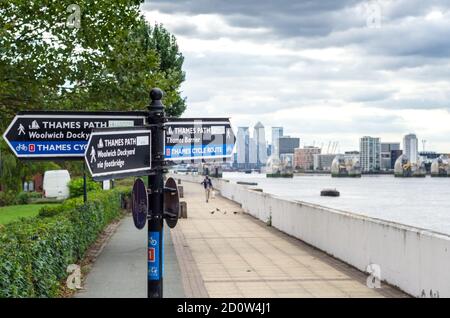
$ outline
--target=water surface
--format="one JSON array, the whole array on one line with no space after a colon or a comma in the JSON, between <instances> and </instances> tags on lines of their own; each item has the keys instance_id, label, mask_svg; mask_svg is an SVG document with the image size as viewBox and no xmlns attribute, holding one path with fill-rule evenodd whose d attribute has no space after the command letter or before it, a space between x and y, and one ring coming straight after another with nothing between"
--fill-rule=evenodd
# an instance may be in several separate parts
<instances>
[{"instance_id":1,"label":"water surface","mask_svg":"<svg viewBox=\"0 0 450 318\"><path fill-rule=\"evenodd\" d=\"M285 198L313 203L332 208L356 213L364 215L436 231L450 235L450 178L396 178L390 175L374 176L364 176L360 178L333 178L328 175L313 175L297 176L291 179L277 178L266 178L264 174L224 173L224 178L234 182L240 181L257 182L258 186L266 192ZM326 188L336 189L341 193L340 197L320 197L320 191Z\"/></svg>"}]
</instances>

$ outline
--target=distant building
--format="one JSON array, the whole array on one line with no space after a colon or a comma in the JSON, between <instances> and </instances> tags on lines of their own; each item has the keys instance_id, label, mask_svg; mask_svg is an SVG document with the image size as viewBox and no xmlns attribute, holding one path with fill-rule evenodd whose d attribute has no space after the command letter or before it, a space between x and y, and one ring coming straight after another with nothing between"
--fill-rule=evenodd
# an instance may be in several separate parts
<instances>
[{"instance_id":1,"label":"distant building","mask_svg":"<svg viewBox=\"0 0 450 318\"><path fill-rule=\"evenodd\" d=\"M403 153L409 161L413 164L417 163L418 155L418 140L416 135L414 134L409 134L404 136L403 141Z\"/></svg>"},{"instance_id":2,"label":"distant building","mask_svg":"<svg viewBox=\"0 0 450 318\"><path fill-rule=\"evenodd\" d=\"M336 156L336 154L314 154L313 157L313 166L314 170L323 171L330 171L332 163Z\"/></svg>"},{"instance_id":3,"label":"distant building","mask_svg":"<svg viewBox=\"0 0 450 318\"><path fill-rule=\"evenodd\" d=\"M434 161L440 157L441 157L442 154L432 151L422 151L418 154L425 167L427 171L427 172L431 172L431 166L433 162Z\"/></svg>"},{"instance_id":4,"label":"distant building","mask_svg":"<svg viewBox=\"0 0 450 318\"><path fill-rule=\"evenodd\" d=\"M295 138L288 136L283 136L278 139L278 143L279 149L278 149L280 157L283 154L289 154L293 155L295 151L296 148L299 148L300 143L300 139L299 138Z\"/></svg>"},{"instance_id":5,"label":"distant building","mask_svg":"<svg viewBox=\"0 0 450 318\"><path fill-rule=\"evenodd\" d=\"M249 138L249 161L246 167L248 169L256 168L257 164L257 143L255 139L256 138Z\"/></svg>"},{"instance_id":6,"label":"distant building","mask_svg":"<svg viewBox=\"0 0 450 318\"><path fill-rule=\"evenodd\" d=\"M390 163L391 169L395 169L395 163L400 156L402 156L403 152L402 150L391 150L391 165Z\"/></svg>"},{"instance_id":7,"label":"distant building","mask_svg":"<svg viewBox=\"0 0 450 318\"><path fill-rule=\"evenodd\" d=\"M422 159L427 160L433 160L439 158L442 154L432 151L422 151L418 153L420 154L419 155Z\"/></svg>"},{"instance_id":8,"label":"distant building","mask_svg":"<svg viewBox=\"0 0 450 318\"><path fill-rule=\"evenodd\" d=\"M380 169L381 153L381 149L380 138L376 138L368 136L365 136L360 139L360 160L361 168L363 172L370 172L379 171Z\"/></svg>"},{"instance_id":9,"label":"distant building","mask_svg":"<svg viewBox=\"0 0 450 318\"><path fill-rule=\"evenodd\" d=\"M400 149L400 143L389 143L383 142L385 143L381 143L381 159L380 166L381 170L385 170L385 171L394 169L395 162L398 157L393 160L392 159L392 155L393 151L399 151ZM396 154L396 152L393 153Z\"/></svg>"},{"instance_id":10,"label":"distant building","mask_svg":"<svg viewBox=\"0 0 450 318\"><path fill-rule=\"evenodd\" d=\"M285 164L286 167L293 168L294 162L294 154L288 153L281 153L280 156L280 161Z\"/></svg>"},{"instance_id":11,"label":"distant building","mask_svg":"<svg viewBox=\"0 0 450 318\"><path fill-rule=\"evenodd\" d=\"M360 152L358 151L346 151L343 156L345 159L354 160L358 160L359 162L360 156Z\"/></svg>"},{"instance_id":12,"label":"distant building","mask_svg":"<svg viewBox=\"0 0 450 318\"><path fill-rule=\"evenodd\" d=\"M250 142L249 130L249 127L238 127L238 129L236 141L236 145L237 157L236 168L241 169L247 169L250 162L249 144Z\"/></svg>"},{"instance_id":13,"label":"distant building","mask_svg":"<svg viewBox=\"0 0 450 318\"><path fill-rule=\"evenodd\" d=\"M294 154L294 167L297 169L309 170L313 170L314 168L314 156L315 154L319 154L321 153L321 149L317 147L307 146L307 147L295 149Z\"/></svg>"},{"instance_id":14,"label":"distant building","mask_svg":"<svg viewBox=\"0 0 450 318\"><path fill-rule=\"evenodd\" d=\"M265 133L265 129L261 122L259 122L255 125L254 130L253 138L256 146L256 158L255 162L257 167L259 168L267 163L267 149Z\"/></svg>"},{"instance_id":15,"label":"distant building","mask_svg":"<svg viewBox=\"0 0 450 318\"><path fill-rule=\"evenodd\" d=\"M279 138L283 136L283 127L272 127L272 148L271 150L272 156L279 159L279 153L280 155L279 148Z\"/></svg>"}]
</instances>

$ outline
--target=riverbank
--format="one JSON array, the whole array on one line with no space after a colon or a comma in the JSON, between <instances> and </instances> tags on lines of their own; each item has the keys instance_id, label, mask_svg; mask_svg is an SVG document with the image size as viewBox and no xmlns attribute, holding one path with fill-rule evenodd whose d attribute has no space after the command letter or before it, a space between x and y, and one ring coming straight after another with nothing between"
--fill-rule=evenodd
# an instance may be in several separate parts
<instances>
[{"instance_id":1,"label":"riverbank","mask_svg":"<svg viewBox=\"0 0 450 318\"><path fill-rule=\"evenodd\" d=\"M308 175L296 176L288 180L282 179L269 179L262 175L257 174L251 175L231 173L224 173L223 178L235 183L239 181L257 183L256 187L261 189L266 193L289 200L307 202L326 207L354 213L370 217L430 230L439 233L450 235L450 199L450 179L444 178L396 178L392 175L374 176L364 175L360 178L333 178L329 176ZM320 197L320 192L324 189L337 189L341 194L339 198Z\"/></svg>"},{"instance_id":2,"label":"riverbank","mask_svg":"<svg viewBox=\"0 0 450 318\"><path fill-rule=\"evenodd\" d=\"M366 283L368 275L295 238L286 234L247 214L239 204L221 196L217 196L206 203L202 186L193 178L194 183L182 182L184 189L184 196L183 200L187 202L188 218L179 220L177 227L171 231L180 266L187 297L200 297L203 289L207 294L202 297L232 298L249 297L255 298L276 297L408 297L403 293L383 282L380 289L369 288ZM219 181L214 180L215 186L219 186Z\"/></svg>"},{"instance_id":3,"label":"riverbank","mask_svg":"<svg viewBox=\"0 0 450 318\"><path fill-rule=\"evenodd\" d=\"M243 211L264 222L269 222L274 227L287 234L297 238L351 265L364 272L375 265L380 271L382 279L410 294L417 297L450 297L450 274L447 270L450 266L450 236L414 227L329 208L309 203L284 199L267 193L252 190L248 186L238 185L223 179L214 179L213 183L223 196L241 205ZM187 181L200 182L202 176L174 174L174 177Z\"/></svg>"}]
</instances>

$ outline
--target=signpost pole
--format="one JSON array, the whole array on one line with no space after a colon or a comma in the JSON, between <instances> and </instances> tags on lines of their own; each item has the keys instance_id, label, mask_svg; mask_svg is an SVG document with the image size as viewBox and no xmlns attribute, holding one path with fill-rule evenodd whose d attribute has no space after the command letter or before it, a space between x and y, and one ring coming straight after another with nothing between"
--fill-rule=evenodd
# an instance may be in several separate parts
<instances>
[{"instance_id":1,"label":"signpost pole","mask_svg":"<svg viewBox=\"0 0 450 318\"><path fill-rule=\"evenodd\" d=\"M87 201L87 183L86 168L86 164L84 161L83 166L83 198L85 204Z\"/></svg>"},{"instance_id":2,"label":"signpost pole","mask_svg":"<svg viewBox=\"0 0 450 318\"><path fill-rule=\"evenodd\" d=\"M148 224L148 298L163 298L163 227L164 177L164 125L165 119L164 106L161 101L163 93L159 88L153 88L150 93L151 102L149 108L148 124L153 125L151 138L152 148L152 167L154 172L148 177L148 189L150 189L149 199Z\"/></svg>"}]
</instances>

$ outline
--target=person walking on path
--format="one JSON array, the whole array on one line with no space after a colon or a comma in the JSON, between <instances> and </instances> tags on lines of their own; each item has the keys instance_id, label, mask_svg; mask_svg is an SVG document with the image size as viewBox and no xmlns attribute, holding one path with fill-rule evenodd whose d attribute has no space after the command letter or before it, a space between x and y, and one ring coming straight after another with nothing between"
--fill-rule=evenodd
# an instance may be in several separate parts
<instances>
[{"instance_id":1,"label":"person walking on path","mask_svg":"<svg viewBox=\"0 0 450 318\"><path fill-rule=\"evenodd\" d=\"M205 176L204 180L200 183L204 186L205 192L206 202L208 203L210 195L210 193L213 187L211 179L207 176Z\"/></svg>"}]
</instances>

